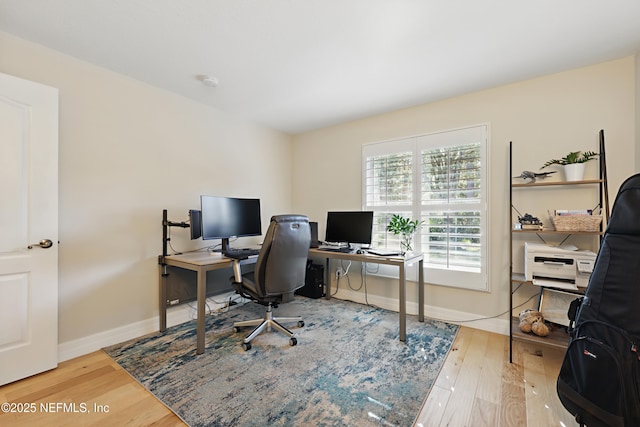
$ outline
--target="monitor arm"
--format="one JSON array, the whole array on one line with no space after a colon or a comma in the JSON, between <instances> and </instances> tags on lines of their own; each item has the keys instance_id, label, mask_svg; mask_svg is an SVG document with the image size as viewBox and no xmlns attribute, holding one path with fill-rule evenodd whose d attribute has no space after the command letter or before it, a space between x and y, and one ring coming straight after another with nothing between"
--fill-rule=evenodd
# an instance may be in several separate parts
<instances>
[{"instance_id":1,"label":"monitor arm","mask_svg":"<svg viewBox=\"0 0 640 427\"><path fill-rule=\"evenodd\" d=\"M164 259L168 254L167 251L167 244L170 239L168 236L168 231L169 227L189 228L191 225L183 221L184 222L173 222L168 220L168 214L166 209L163 210L162 226L163 228L163 239L162 243L163 247L162 254L160 257L159 263L163 265L165 264Z\"/></svg>"}]
</instances>

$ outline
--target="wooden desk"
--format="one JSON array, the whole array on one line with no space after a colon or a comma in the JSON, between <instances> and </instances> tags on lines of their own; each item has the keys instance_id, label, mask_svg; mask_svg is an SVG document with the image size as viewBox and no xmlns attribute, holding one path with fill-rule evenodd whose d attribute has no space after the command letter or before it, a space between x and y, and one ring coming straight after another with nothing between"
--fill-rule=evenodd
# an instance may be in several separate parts
<instances>
[{"instance_id":1,"label":"wooden desk","mask_svg":"<svg viewBox=\"0 0 640 427\"><path fill-rule=\"evenodd\" d=\"M166 331L167 297L166 284L168 275L166 267L172 266L197 272L197 337L196 354L203 354L205 346L205 330L206 272L226 268L233 268L234 260L223 256L219 253L212 254L208 252L194 252L178 255L172 255L160 258L159 305L160 331ZM410 253L403 257L399 256L387 257L368 254L345 253L324 251L320 249L310 249L309 255L330 259L335 259L382 264L397 266L399 270L399 339L404 342L406 338L406 270L409 265L418 262L419 277L418 290L418 320L424 322L424 298L423 253ZM326 298L330 299L331 295L330 282L327 278L329 267L325 268ZM252 264L256 261L255 257L239 261L240 265Z\"/></svg>"},{"instance_id":2,"label":"wooden desk","mask_svg":"<svg viewBox=\"0 0 640 427\"><path fill-rule=\"evenodd\" d=\"M406 277L407 267L418 261L419 278L418 283L418 321L424 322L424 282L423 263L424 257L422 253L409 253L404 256L381 256L370 254L342 253L313 248L309 250L309 255L325 258L328 264L329 259L334 259L373 263L397 266L399 270L399 339L404 342L406 339ZM329 275L329 266L327 265L325 269L326 299L331 299L331 281Z\"/></svg>"},{"instance_id":3,"label":"wooden desk","mask_svg":"<svg viewBox=\"0 0 640 427\"><path fill-rule=\"evenodd\" d=\"M166 330L167 295L166 288L167 275L166 266L172 266L182 268L197 272L197 339L196 354L203 354L205 346L205 322L206 284L206 272L214 270L233 267L234 260L226 257L219 253L201 252L193 252L179 255L172 255L164 257L164 266L160 259L160 290L159 294L160 332ZM248 264L255 263L256 257L240 261L240 264Z\"/></svg>"}]
</instances>

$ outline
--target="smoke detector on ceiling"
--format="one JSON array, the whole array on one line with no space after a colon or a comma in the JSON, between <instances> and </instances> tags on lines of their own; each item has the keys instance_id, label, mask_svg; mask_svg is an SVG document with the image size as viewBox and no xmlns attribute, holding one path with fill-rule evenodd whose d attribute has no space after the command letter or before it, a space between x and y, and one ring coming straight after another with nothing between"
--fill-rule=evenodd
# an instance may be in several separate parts
<instances>
[{"instance_id":1,"label":"smoke detector on ceiling","mask_svg":"<svg viewBox=\"0 0 640 427\"><path fill-rule=\"evenodd\" d=\"M213 87L217 87L219 83L219 80L215 77L207 75L198 75L197 78L200 81L206 86Z\"/></svg>"}]
</instances>

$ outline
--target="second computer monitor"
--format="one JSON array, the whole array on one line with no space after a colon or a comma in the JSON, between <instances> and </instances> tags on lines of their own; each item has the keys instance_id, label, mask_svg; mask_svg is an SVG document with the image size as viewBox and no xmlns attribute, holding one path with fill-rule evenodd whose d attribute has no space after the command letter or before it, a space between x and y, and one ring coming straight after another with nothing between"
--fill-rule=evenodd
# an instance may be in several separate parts
<instances>
[{"instance_id":1,"label":"second computer monitor","mask_svg":"<svg viewBox=\"0 0 640 427\"><path fill-rule=\"evenodd\" d=\"M372 237L373 211L334 211L327 213L326 233L325 241L334 243L361 244L367 245L371 244Z\"/></svg>"},{"instance_id":2,"label":"second computer monitor","mask_svg":"<svg viewBox=\"0 0 640 427\"><path fill-rule=\"evenodd\" d=\"M190 228L190 236L192 240L199 239L202 235L202 229L201 210L189 210Z\"/></svg>"}]
</instances>

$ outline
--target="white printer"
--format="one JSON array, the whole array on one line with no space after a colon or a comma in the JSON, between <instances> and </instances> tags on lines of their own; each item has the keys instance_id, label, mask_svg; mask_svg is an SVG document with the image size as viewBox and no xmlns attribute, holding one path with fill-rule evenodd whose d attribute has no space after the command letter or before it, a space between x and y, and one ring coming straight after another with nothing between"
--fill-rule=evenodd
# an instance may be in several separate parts
<instances>
[{"instance_id":1,"label":"white printer","mask_svg":"<svg viewBox=\"0 0 640 427\"><path fill-rule=\"evenodd\" d=\"M525 280L532 281L535 285L552 287L573 290L586 287L595 264L596 256L594 252L586 250L572 250L536 243L525 242Z\"/></svg>"}]
</instances>

